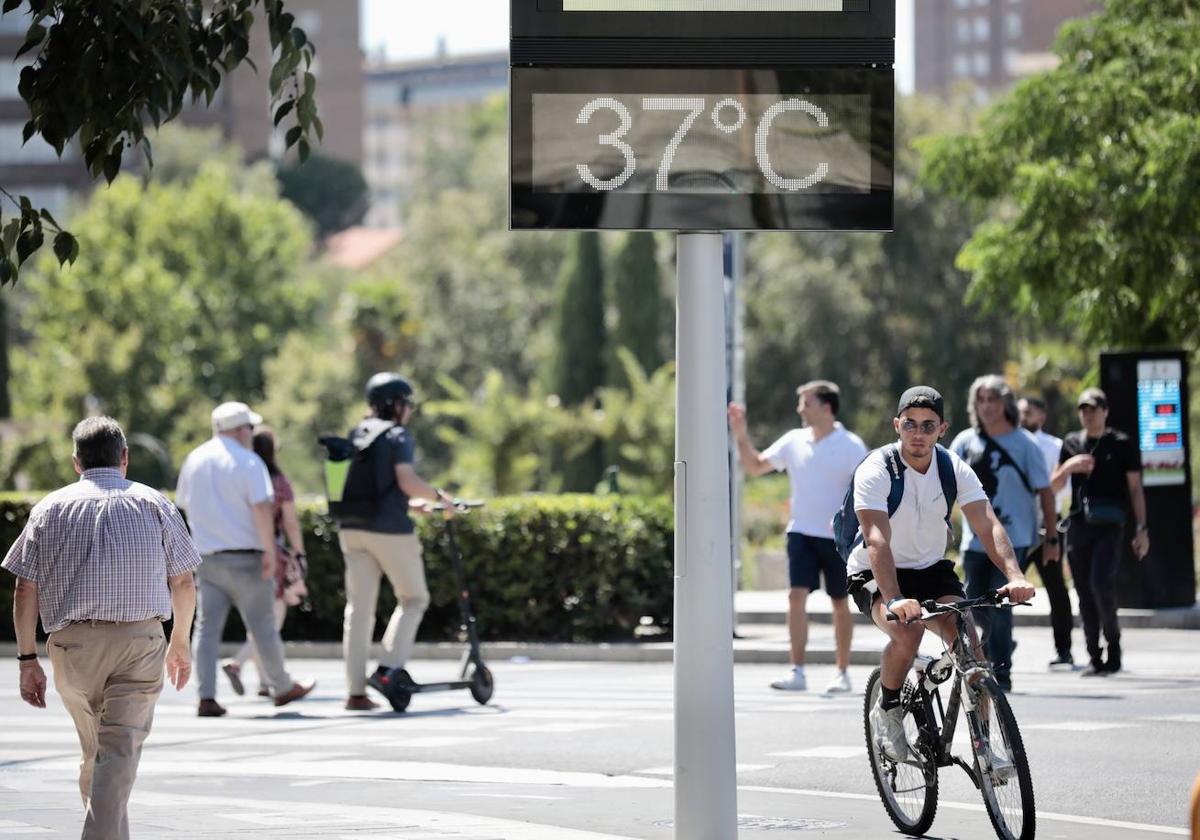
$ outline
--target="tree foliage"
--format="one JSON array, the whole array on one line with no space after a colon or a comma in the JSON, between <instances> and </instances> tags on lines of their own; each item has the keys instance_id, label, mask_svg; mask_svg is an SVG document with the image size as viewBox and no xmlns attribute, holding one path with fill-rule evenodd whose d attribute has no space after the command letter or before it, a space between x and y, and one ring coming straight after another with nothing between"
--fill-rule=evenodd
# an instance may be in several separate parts
<instances>
[{"instance_id":1,"label":"tree foliage","mask_svg":"<svg viewBox=\"0 0 1200 840\"><path fill-rule=\"evenodd\" d=\"M210 164L191 183L143 184L132 178L120 178L107 190L95 193L87 209L77 217L77 233L84 248L75 267L64 270L45 257L27 282L28 304L21 319L39 325L28 344L14 353L14 382L20 417L53 418L67 426L85 414L102 411L118 418L127 429L168 442L176 459L189 444L208 435L208 411L223 399L258 401L265 395L264 362L275 354L290 330L312 324L319 302L319 286L303 266L311 246L306 224L295 208L271 193L272 175Z\"/></svg>"},{"instance_id":2,"label":"tree foliage","mask_svg":"<svg viewBox=\"0 0 1200 840\"><path fill-rule=\"evenodd\" d=\"M663 350L666 300L663 293L655 237L650 233L629 233L617 248L610 267L617 319L612 338L612 349L626 348L643 371L657 371L664 362ZM625 379L626 365L614 357L609 364L609 380L615 385L627 384Z\"/></svg>"},{"instance_id":3,"label":"tree foliage","mask_svg":"<svg viewBox=\"0 0 1200 840\"><path fill-rule=\"evenodd\" d=\"M37 138L53 146L60 158L69 143L77 138L90 176L113 182L131 150L137 147L152 164L152 148L145 131L177 117L188 100L210 104L226 73L249 59L251 31L257 8L265 17L275 58L270 72L269 87L276 126L288 118L293 123L285 135L286 148L297 147L301 160L307 157L314 134L318 140L324 131L315 106L314 47L279 0L219 0L213 4L197 0L3 0L2 15L26 15L29 24L17 57L31 52L35 60L21 71L18 91L30 111L22 133L25 143ZM27 198L6 194L18 211L4 225L0 243L0 286L16 279L20 266L42 246L46 229L55 232L53 251L60 264L76 261L79 245L47 211L34 208Z\"/></svg>"},{"instance_id":4,"label":"tree foliage","mask_svg":"<svg viewBox=\"0 0 1200 840\"><path fill-rule=\"evenodd\" d=\"M795 387L805 381L828 377L842 388L842 420L871 443L882 443L892 434L890 421L898 394L917 382L933 385L944 393L953 422L966 423L965 396L971 380L980 373L1002 371L1012 327L1006 318L984 314L978 304L963 304L969 278L954 267L954 257L970 230L970 216L958 202L914 182L919 162L912 150L912 138L945 128L948 120L961 118L930 103L903 99L897 117L896 225L894 234L845 234L757 235L750 238L746 284L746 395L754 437L764 445L795 422Z\"/></svg>"},{"instance_id":5,"label":"tree foliage","mask_svg":"<svg viewBox=\"0 0 1200 840\"><path fill-rule=\"evenodd\" d=\"M319 154L311 154L306 161L281 167L278 172L282 196L292 202L314 223L318 238L322 239L331 234L360 223L368 210L368 187L360 169L352 163Z\"/></svg>"},{"instance_id":6,"label":"tree foliage","mask_svg":"<svg viewBox=\"0 0 1200 840\"><path fill-rule=\"evenodd\" d=\"M623 370L624 387L608 387L601 389L599 396L602 409L598 414L598 432L619 469L619 482L622 491L646 495L669 495L673 487L675 451L675 363L668 362L647 373L630 350L623 347L617 349L617 360Z\"/></svg>"},{"instance_id":7,"label":"tree foliage","mask_svg":"<svg viewBox=\"0 0 1200 840\"><path fill-rule=\"evenodd\" d=\"M972 299L1035 317L1045 323L1068 322L1094 343L1131 346L1173 344L1200 348L1200 205L1195 196L1200 170L1200 7L1192 0L1109 0L1100 15L1064 25L1054 49L1061 62L1056 69L1026 80L985 114L980 131L938 138L927 145L926 180L938 188L991 207L993 215L978 228L959 256L958 265L973 275Z\"/></svg>"}]
</instances>

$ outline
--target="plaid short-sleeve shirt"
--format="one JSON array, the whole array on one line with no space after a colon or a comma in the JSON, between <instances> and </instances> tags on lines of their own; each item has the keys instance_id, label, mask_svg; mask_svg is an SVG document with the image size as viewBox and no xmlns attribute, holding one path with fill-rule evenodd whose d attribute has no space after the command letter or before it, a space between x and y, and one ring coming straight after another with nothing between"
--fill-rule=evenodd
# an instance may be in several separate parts
<instances>
[{"instance_id":1,"label":"plaid short-sleeve shirt","mask_svg":"<svg viewBox=\"0 0 1200 840\"><path fill-rule=\"evenodd\" d=\"M167 578L194 570L202 560L179 513L168 499L150 487L125 479L117 468L98 468L85 471L77 483L51 493L33 508L26 526L0 565L20 578L37 583L41 621L46 633L54 632L77 620L98 620L126 622L172 617Z\"/></svg>"}]
</instances>

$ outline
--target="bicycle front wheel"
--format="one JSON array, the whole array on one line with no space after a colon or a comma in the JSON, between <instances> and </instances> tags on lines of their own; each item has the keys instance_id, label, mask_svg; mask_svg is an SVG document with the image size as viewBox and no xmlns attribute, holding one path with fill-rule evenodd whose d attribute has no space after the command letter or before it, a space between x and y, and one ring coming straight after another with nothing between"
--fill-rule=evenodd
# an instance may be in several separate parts
<instances>
[{"instance_id":1,"label":"bicycle front wheel","mask_svg":"<svg viewBox=\"0 0 1200 840\"><path fill-rule=\"evenodd\" d=\"M902 832L912 835L923 835L929 830L936 814L938 790L937 769L929 749L920 733L915 716L911 711L904 718L905 733L910 749L910 758L904 761L896 761L882 751L871 721L871 711L879 701L881 690L880 669L876 668L868 679L864 707L864 727L870 764L877 791L891 820ZM907 680L903 690L903 697L907 703L916 688Z\"/></svg>"},{"instance_id":2,"label":"bicycle front wheel","mask_svg":"<svg viewBox=\"0 0 1200 840\"><path fill-rule=\"evenodd\" d=\"M1027 758L1015 718L1007 699L993 678L987 677L975 686L976 709L967 715L970 723L975 767L986 809L998 836L1003 840L1034 840L1036 824L1033 786Z\"/></svg>"}]
</instances>

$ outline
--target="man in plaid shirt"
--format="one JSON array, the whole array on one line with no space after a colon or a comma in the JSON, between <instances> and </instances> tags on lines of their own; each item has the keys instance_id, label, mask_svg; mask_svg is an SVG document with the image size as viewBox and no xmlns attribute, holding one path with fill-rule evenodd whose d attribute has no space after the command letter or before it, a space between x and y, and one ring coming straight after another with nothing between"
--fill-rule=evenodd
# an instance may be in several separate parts
<instances>
[{"instance_id":1,"label":"man in plaid shirt","mask_svg":"<svg viewBox=\"0 0 1200 840\"><path fill-rule=\"evenodd\" d=\"M38 617L49 636L48 649L58 693L74 721L82 749L80 788L85 808L82 840L128 839L127 804L163 682L164 662L169 680L180 691L192 673L189 640L195 605L194 571L202 560L177 510L164 496L147 486L125 479L129 452L120 426L109 417L93 417L80 422L74 430L74 466L81 480L48 495L33 508L25 527L1 565L18 577L14 608L22 700L45 709L47 680L38 658L36 636ZM163 634L163 622L175 618L169 643Z\"/></svg>"}]
</instances>

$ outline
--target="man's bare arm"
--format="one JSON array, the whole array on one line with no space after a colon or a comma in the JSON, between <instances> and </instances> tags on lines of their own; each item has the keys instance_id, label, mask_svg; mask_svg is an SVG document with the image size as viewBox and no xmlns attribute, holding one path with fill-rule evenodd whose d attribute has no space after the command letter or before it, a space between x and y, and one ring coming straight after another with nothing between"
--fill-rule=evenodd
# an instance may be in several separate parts
<instances>
[{"instance_id":1,"label":"man's bare arm","mask_svg":"<svg viewBox=\"0 0 1200 840\"><path fill-rule=\"evenodd\" d=\"M38 618L38 585L32 581L19 578L14 596L13 612L15 633L18 645L18 654L24 655L37 653L36 633ZM39 660L35 659L19 662L19 692L24 701L37 708L46 708L47 679Z\"/></svg>"},{"instance_id":2,"label":"man's bare arm","mask_svg":"<svg viewBox=\"0 0 1200 840\"><path fill-rule=\"evenodd\" d=\"M190 639L196 601L196 593L193 573L189 571L180 575L168 577L173 619L172 631L166 656L166 665L169 682L180 690L186 685L191 673Z\"/></svg>"}]
</instances>

